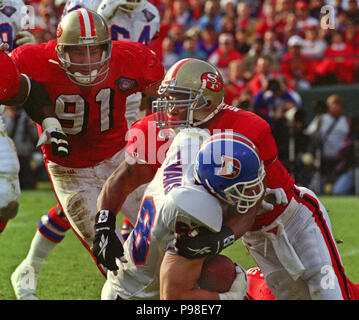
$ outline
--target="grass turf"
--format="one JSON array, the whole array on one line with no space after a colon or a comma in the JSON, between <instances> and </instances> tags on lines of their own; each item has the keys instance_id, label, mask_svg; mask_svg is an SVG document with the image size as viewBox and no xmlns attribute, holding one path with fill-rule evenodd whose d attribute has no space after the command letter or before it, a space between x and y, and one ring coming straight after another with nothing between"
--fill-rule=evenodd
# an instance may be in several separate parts
<instances>
[{"instance_id":1,"label":"grass turf","mask_svg":"<svg viewBox=\"0 0 359 320\"><path fill-rule=\"evenodd\" d=\"M69 231L62 242L57 246L46 260L38 282L37 294L41 300L99 300L102 287L105 280L87 251L82 245L73 232ZM0 238L0 255L1 259L0 270L0 300L13 300L15 297L9 280L12 273L20 262L25 258L36 230L36 225L41 216L45 214L57 202L49 184L45 184L37 190L31 191L23 191L19 212L17 217L9 222L7 227ZM355 283L359 282L359 239L357 229L359 222L359 197L329 197L320 197L328 211L331 220L334 236L337 241L347 276ZM247 269L255 265L253 260L239 240L233 245L226 249L224 253Z\"/></svg>"}]
</instances>

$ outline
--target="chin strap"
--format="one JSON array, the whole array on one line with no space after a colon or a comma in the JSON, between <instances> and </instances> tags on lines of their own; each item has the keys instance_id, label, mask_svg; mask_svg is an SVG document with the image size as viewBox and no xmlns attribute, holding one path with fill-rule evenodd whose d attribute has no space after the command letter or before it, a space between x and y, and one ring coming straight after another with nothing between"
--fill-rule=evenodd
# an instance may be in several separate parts
<instances>
[{"instance_id":1,"label":"chin strap","mask_svg":"<svg viewBox=\"0 0 359 320\"><path fill-rule=\"evenodd\" d=\"M204 123L208 122L210 120L222 110L225 104L224 103L222 99L222 102L209 114L203 119L193 124L194 127L197 127L203 124Z\"/></svg>"}]
</instances>

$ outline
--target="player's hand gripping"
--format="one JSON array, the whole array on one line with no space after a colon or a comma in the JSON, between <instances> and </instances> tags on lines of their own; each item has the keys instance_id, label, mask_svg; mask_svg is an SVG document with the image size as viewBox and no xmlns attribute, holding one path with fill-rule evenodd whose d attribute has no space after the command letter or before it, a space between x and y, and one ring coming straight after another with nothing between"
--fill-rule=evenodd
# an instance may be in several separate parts
<instances>
[{"instance_id":1,"label":"player's hand gripping","mask_svg":"<svg viewBox=\"0 0 359 320\"><path fill-rule=\"evenodd\" d=\"M229 291L223 293L219 293L220 299L221 300L243 300L247 293L248 285L248 280L246 272L240 265L236 264L236 277L232 284L232 285Z\"/></svg>"},{"instance_id":2,"label":"player's hand gripping","mask_svg":"<svg viewBox=\"0 0 359 320\"><path fill-rule=\"evenodd\" d=\"M26 44L36 44L36 40L34 36L31 32L23 30L16 33L16 38L15 42L17 46L18 46Z\"/></svg>"},{"instance_id":3,"label":"player's hand gripping","mask_svg":"<svg viewBox=\"0 0 359 320\"><path fill-rule=\"evenodd\" d=\"M185 257L189 259L200 258L205 257L212 254L219 254L222 250L230 245L235 241L235 237L233 232L228 226L223 226L220 232L212 232L205 228L201 227L192 231L188 233L182 234L177 234L175 241L175 247L178 254Z\"/></svg>"},{"instance_id":4,"label":"player's hand gripping","mask_svg":"<svg viewBox=\"0 0 359 320\"><path fill-rule=\"evenodd\" d=\"M277 189L266 188L264 201L263 199L262 204L262 209L260 213L261 213L274 210L274 205L284 205L288 204L288 202L286 194L283 188L275 188Z\"/></svg>"},{"instance_id":5,"label":"player's hand gripping","mask_svg":"<svg viewBox=\"0 0 359 320\"><path fill-rule=\"evenodd\" d=\"M118 270L118 267L116 263L116 258L120 259L123 263L125 260L123 254L124 252L122 244L120 240L117 236L115 232L116 218L115 214L108 210L102 210L97 213L95 220L95 235L93 243L92 253L96 259L97 264L100 264L112 271Z\"/></svg>"},{"instance_id":6,"label":"player's hand gripping","mask_svg":"<svg viewBox=\"0 0 359 320\"><path fill-rule=\"evenodd\" d=\"M63 131L61 125L57 119L49 117L44 119L42 123L43 132L39 138L37 144L37 148L45 144L52 144L52 154L61 158L68 157L71 152L71 145L69 140L67 136Z\"/></svg>"}]
</instances>

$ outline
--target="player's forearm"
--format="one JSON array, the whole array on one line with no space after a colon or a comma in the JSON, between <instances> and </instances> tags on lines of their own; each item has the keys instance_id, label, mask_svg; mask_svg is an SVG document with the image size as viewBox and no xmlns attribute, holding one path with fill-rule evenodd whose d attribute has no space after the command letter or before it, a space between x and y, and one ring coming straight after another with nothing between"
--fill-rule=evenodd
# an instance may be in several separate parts
<instances>
[{"instance_id":1,"label":"player's forearm","mask_svg":"<svg viewBox=\"0 0 359 320\"><path fill-rule=\"evenodd\" d=\"M41 125L45 118L56 118L55 107L52 102L50 97L44 87L39 83L33 79L29 79L30 83L30 88L27 99L25 101L22 106L32 120Z\"/></svg>"},{"instance_id":2,"label":"player's forearm","mask_svg":"<svg viewBox=\"0 0 359 320\"><path fill-rule=\"evenodd\" d=\"M160 296L161 300L218 300L219 298L218 293L200 289L195 287L197 281L200 276L204 259L205 258L190 260L178 255L169 253L167 252L165 255L161 265L160 274Z\"/></svg>"},{"instance_id":3,"label":"player's forearm","mask_svg":"<svg viewBox=\"0 0 359 320\"><path fill-rule=\"evenodd\" d=\"M124 160L120 165L111 175L107 180L104 185L98 198L97 205L97 211L106 209L111 211L116 214L119 212L128 195L141 185L150 182L154 176L154 172L152 168L145 164L131 164Z\"/></svg>"}]
</instances>

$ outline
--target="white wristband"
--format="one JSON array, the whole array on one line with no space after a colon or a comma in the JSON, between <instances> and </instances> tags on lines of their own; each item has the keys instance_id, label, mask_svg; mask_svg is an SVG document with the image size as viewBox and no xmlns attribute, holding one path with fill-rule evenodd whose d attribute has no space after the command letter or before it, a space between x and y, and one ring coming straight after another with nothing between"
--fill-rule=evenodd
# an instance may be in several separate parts
<instances>
[{"instance_id":1,"label":"white wristband","mask_svg":"<svg viewBox=\"0 0 359 320\"><path fill-rule=\"evenodd\" d=\"M45 118L42 122L42 127L44 131L48 129L57 129L61 131L62 131L62 127L60 123L57 118L51 117L47 117L49 118Z\"/></svg>"}]
</instances>

